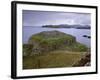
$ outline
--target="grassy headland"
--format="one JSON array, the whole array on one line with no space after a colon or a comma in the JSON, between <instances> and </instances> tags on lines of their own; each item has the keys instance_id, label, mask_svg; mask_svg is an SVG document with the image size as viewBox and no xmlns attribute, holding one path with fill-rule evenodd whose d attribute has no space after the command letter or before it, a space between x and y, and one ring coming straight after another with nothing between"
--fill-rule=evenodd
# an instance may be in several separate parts
<instances>
[{"instance_id":1,"label":"grassy headland","mask_svg":"<svg viewBox=\"0 0 100 80\"><path fill-rule=\"evenodd\" d=\"M82 55L86 55L88 50L88 48L84 45L77 42L75 37L71 35L63 33L64 32L54 31L45 31L41 32L37 34L31 36L28 42L28 44L23 44L23 69L29 69L42 68L46 68L63 67L70 67L78 61L84 56Z\"/></svg>"}]
</instances>

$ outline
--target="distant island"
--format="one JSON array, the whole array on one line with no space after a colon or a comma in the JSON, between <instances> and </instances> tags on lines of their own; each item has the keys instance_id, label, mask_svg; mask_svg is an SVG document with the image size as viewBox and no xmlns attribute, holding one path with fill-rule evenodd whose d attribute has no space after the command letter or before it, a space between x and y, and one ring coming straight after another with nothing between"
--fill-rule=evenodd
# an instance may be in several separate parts
<instances>
[{"instance_id":1,"label":"distant island","mask_svg":"<svg viewBox=\"0 0 100 80\"><path fill-rule=\"evenodd\" d=\"M44 25L41 27L52 28L70 28L83 29L91 29L90 25L78 25L80 24L74 25L62 24L60 25Z\"/></svg>"}]
</instances>

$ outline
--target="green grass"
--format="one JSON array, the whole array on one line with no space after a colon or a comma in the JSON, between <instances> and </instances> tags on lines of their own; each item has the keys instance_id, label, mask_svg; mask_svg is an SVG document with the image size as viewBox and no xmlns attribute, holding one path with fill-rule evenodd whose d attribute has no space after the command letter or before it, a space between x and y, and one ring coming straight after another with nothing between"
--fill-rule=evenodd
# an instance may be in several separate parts
<instances>
[{"instance_id":1,"label":"green grass","mask_svg":"<svg viewBox=\"0 0 100 80\"><path fill-rule=\"evenodd\" d=\"M67 51L54 51L40 55L26 56L23 57L23 69L32 69L45 68L49 68L64 67L70 67L79 60L83 57L83 54L84 56L86 52L73 52L69 51L71 52Z\"/></svg>"},{"instance_id":2,"label":"green grass","mask_svg":"<svg viewBox=\"0 0 100 80\"><path fill-rule=\"evenodd\" d=\"M75 43L71 44L73 45L65 46L65 48L62 48L69 51L78 51L83 52L84 51L88 51L89 48L88 48L84 45L77 42Z\"/></svg>"},{"instance_id":3,"label":"green grass","mask_svg":"<svg viewBox=\"0 0 100 80\"><path fill-rule=\"evenodd\" d=\"M28 44L23 44L23 69L31 69L44 68L48 68L65 67L70 67L82 58L85 53L87 53L88 49L86 46L77 42L75 37L71 35L67 34L57 31L43 31L45 32L41 32L37 34L31 36L28 42Z\"/></svg>"}]
</instances>

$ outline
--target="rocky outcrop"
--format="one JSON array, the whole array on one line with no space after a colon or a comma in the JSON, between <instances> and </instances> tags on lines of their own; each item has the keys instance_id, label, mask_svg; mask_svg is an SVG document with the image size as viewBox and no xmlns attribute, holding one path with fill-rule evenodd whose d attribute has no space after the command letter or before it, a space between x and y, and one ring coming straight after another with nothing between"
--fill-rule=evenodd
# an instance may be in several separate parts
<instances>
[{"instance_id":1,"label":"rocky outcrop","mask_svg":"<svg viewBox=\"0 0 100 80\"><path fill-rule=\"evenodd\" d=\"M30 55L32 51L33 45L29 44L23 44L23 55L26 56Z\"/></svg>"},{"instance_id":2,"label":"rocky outcrop","mask_svg":"<svg viewBox=\"0 0 100 80\"><path fill-rule=\"evenodd\" d=\"M82 51L86 51L87 49L87 47L77 42L76 43L76 38L74 36L58 31L54 31L56 30L52 31L44 31L33 35L29 38L28 43L29 44L24 44L23 46L24 50L24 54L26 55L30 55L44 53L55 50L65 50L63 49L67 50L69 50L73 51L71 50Z\"/></svg>"},{"instance_id":3,"label":"rocky outcrop","mask_svg":"<svg viewBox=\"0 0 100 80\"><path fill-rule=\"evenodd\" d=\"M30 42L28 43L33 45L33 49L31 50L35 53L40 53L56 50L56 49L60 49L63 48L66 44L66 46L69 45L70 45L76 42L76 40L74 36L68 34L62 33L64 32L54 31L45 31L41 32L37 34L31 36L28 42Z\"/></svg>"},{"instance_id":4,"label":"rocky outcrop","mask_svg":"<svg viewBox=\"0 0 100 80\"><path fill-rule=\"evenodd\" d=\"M82 66L90 66L91 64L90 65L91 59L91 55L90 54L86 54L83 58L81 58L78 62L73 65L73 67Z\"/></svg>"}]
</instances>

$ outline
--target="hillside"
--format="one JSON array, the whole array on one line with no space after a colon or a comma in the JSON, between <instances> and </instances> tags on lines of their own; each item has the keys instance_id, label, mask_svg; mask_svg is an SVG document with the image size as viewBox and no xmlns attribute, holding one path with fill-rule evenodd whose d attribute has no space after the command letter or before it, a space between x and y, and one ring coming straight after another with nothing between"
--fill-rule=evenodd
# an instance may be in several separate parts
<instances>
[{"instance_id":1,"label":"hillside","mask_svg":"<svg viewBox=\"0 0 100 80\"><path fill-rule=\"evenodd\" d=\"M76 62L79 62L83 56L87 54L88 48L84 45L77 42L75 37L71 35L63 33L64 32L54 31L45 31L32 35L29 39L28 44L23 44L23 67L24 69L37 68L42 68L59 67L65 67L72 66L76 63L79 64Z\"/></svg>"}]
</instances>

